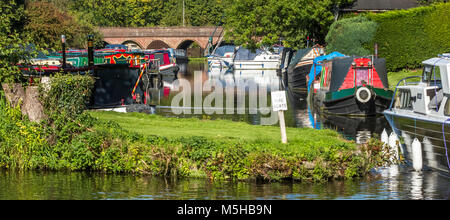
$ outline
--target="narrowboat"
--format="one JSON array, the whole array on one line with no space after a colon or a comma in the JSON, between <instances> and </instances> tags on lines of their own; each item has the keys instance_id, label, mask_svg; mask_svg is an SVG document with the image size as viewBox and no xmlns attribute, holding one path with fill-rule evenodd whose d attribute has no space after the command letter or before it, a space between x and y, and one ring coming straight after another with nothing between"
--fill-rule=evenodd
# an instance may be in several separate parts
<instances>
[{"instance_id":1,"label":"narrowboat","mask_svg":"<svg viewBox=\"0 0 450 220\"><path fill-rule=\"evenodd\" d=\"M295 52L295 53L289 62L287 66L286 77L287 86L292 90L307 92L307 76L309 73L313 64L315 58L325 54L323 47L317 46L313 46L315 47L309 48L301 49Z\"/></svg>"},{"instance_id":2,"label":"narrowboat","mask_svg":"<svg viewBox=\"0 0 450 220\"><path fill-rule=\"evenodd\" d=\"M159 50L144 50L145 56L145 60L158 60L159 64L159 70L162 75L177 75L178 72L180 68L177 65L175 56L172 56L171 52L169 50L165 49L161 49Z\"/></svg>"},{"instance_id":3,"label":"narrowboat","mask_svg":"<svg viewBox=\"0 0 450 220\"><path fill-rule=\"evenodd\" d=\"M317 57L314 62L314 64L308 77L308 85L311 86L310 92L312 95L314 103L320 111L326 114L330 114L352 116L372 116L381 115L384 110L388 108L391 101L393 92L389 88L386 69L386 62L384 58L366 57L348 57L335 52L329 55Z\"/></svg>"},{"instance_id":4,"label":"narrowboat","mask_svg":"<svg viewBox=\"0 0 450 220\"><path fill-rule=\"evenodd\" d=\"M450 54L445 54L423 61L423 71L421 76L409 77L401 80L397 85L394 95L395 99L391 104L389 108L383 112L390 125L402 144L400 149L404 157L408 163L412 163L416 170L427 169L436 170L448 175L450 174L449 148L450 142ZM419 79L419 82L413 82L413 78ZM400 82L404 84L399 86Z\"/></svg>"}]
</instances>

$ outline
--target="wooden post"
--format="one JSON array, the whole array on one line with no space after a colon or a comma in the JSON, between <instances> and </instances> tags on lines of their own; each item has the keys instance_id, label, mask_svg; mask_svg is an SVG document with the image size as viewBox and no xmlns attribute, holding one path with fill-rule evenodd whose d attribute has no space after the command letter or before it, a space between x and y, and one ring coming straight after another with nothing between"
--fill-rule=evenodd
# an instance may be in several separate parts
<instances>
[{"instance_id":1,"label":"wooden post","mask_svg":"<svg viewBox=\"0 0 450 220\"><path fill-rule=\"evenodd\" d=\"M287 144L287 139L285 123L284 115L284 111L281 110L279 111L278 112L279 121L280 125L281 135L281 139L283 144Z\"/></svg>"},{"instance_id":2,"label":"wooden post","mask_svg":"<svg viewBox=\"0 0 450 220\"><path fill-rule=\"evenodd\" d=\"M271 94L273 111L277 111L278 113L279 122L280 126L281 134L281 140L283 144L287 144L287 137L285 124L284 115L284 111L287 110L287 104L285 91L275 91L271 92Z\"/></svg>"}]
</instances>

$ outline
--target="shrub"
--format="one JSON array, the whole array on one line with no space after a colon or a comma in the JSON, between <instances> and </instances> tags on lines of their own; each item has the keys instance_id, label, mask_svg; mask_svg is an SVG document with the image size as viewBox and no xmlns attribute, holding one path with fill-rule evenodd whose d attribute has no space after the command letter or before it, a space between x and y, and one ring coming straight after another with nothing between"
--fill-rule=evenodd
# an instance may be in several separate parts
<instances>
[{"instance_id":1,"label":"shrub","mask_svg":"<svg viewBox=\"0 0 450 220\"><path fill-rule=\"evenodd\" d=\"M89 101L91 96L92 89L94 85L94 79L89 76L65 74L56 74L50 81L50 87L49 91L41 92L41 100L43 104L47 114L51 117L55 114L61 115L64 117L74 118L75 116L80 114L86 109L86 105ZM45 90L41 86L41 91Z\"/></svg>"},{"instance_id":2,"label":"shrub","mask_svg":"<svg viewBox=\"0 0 450 220\"><path fill-rule=\"evenodd\" d=\"M366 49L363 45L369 43L373 38L377 29L377 25L375 21L370 21L368 18L361 16L345 19L340 20L332 24L326 38L327 45L326 50L330 53L334 51L338 51L344 54L351 55L364 56L372 54L370 50Z\"/></svg>"}]
</instances>

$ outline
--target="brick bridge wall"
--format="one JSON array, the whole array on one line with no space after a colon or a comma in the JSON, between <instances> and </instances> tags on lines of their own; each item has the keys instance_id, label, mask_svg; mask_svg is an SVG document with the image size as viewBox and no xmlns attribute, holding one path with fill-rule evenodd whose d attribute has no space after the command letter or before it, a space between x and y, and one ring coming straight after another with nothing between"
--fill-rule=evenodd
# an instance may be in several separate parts
<instances>
[{"instance_id":1,"label":"brick bridge wall","mask_svg":"<svg viewBox=\"0 0 450 220\"><path fill-rule=\"evenodd\" d=\"M180 48L188 46L190 41L196 42L204 50L207 46L210 37L213 33L216 27L157 27L135 28L111 27L99 28L99 30L103 35L103 40L109 44L122 44L130 41L135 43L142 48L146 49L154 45L160 46L165 44L171 48ZM220 26L213 37L213 44L217 43L223 30Z\"/></svg>"}]
</instances>

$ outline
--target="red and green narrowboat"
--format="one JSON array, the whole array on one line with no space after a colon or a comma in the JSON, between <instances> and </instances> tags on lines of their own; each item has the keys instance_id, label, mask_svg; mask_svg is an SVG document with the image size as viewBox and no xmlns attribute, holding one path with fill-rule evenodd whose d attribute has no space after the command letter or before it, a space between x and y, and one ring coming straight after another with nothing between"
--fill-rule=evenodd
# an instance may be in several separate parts
<instances>
[{"instance_id":1,"label":"red and green narrowboat","mask_svg":"<svg viewBox=\"0 0 450 220\"><path fill-rule=\"evenodd\" d=\"M348 57L338 57L328 60L323 60L320 64L322 67L321 73L316 76L311 91L313 94L315 105L319 107L325 114L329 114L355 116L372 116L382 114L383 111L388 108L391 101L393 93L389 88L385 59L372 57Z\"/></svg>"}]
</instances>

